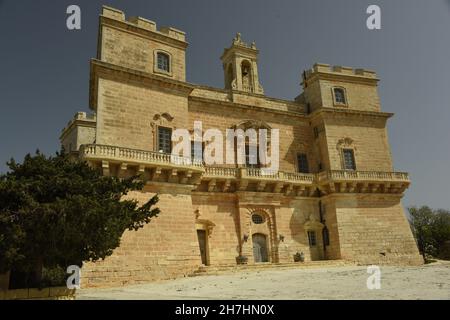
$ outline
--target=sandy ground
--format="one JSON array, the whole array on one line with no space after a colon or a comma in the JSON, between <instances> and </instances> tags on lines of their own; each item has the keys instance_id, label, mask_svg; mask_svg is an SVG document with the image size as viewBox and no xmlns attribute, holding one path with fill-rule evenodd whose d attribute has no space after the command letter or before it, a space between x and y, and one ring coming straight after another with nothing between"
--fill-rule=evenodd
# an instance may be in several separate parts
<instances>
[{"instance_id":1,"label":"sandy ground","mask_svg":"<svg viewBox=\"0 0 450 320\"><path fill-rule=\"evenodd\" d=\"M81 289L77 295L77 299L151 299L166 299L170 300L187 299L251 299L262 300L285 299L389 299L450 299L450 261L438 261L438 262L418 267L381 267L381 289L367 290L367 267L356 266L330 267L314 269L295 269L252 271L241 273L193 277L119 288L105 289Z\"/></svg>"}]
</instances>

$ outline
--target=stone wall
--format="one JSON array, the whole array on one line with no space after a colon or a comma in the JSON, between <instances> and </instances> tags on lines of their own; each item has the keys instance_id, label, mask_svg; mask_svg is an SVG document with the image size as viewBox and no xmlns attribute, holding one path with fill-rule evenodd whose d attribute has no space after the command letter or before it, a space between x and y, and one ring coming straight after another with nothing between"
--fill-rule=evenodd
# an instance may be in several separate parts
<instances>
[{"instance_id":1,"label":"stone wall","mask_svg":"<svg viewBox=\"0 0 450 320\"><path fill-rule=\"evenodd\" d=\"M340 249L340 257L345 260L353 261L363 264L422 264L423 261L419 253L408 222L404 213L399 197L394 195L355 194L347 195L332 195L325 197L326 209L326 219L336 220L338 232Z\"/></svg>"},{"instance_id":2,"label":"stone wall","mask_svg":"<svg viewBox=\"0 0 450 320\"><path fill-rule=\"evenodd\" d=\"M159 125L172 128L188 128L187 97L175 92L148 85L140 85L136 83L127 83L122 81L100 78L98 86L98 105L100 106L97 111L97 144L101 144L118 146L143 150L156 151L156 146L157 128ZM166 113L170 115L169 119L162 117L161 113Z\"/></svg>"},{"instance_id":3,"label":"stone wall","mask_svg":"<svg viewBox=\"0 0 450 320\"><path fill-rule=\"evenodd\" d=\"M122 237L120 247L115 250L113 255L95 263L85 263L82 270L82 288L90 287L119 286L126 284L139 283L162 279L168 279L188 275L200 266L201 262L198 242L195 229L195 217L193 213L191 196L189 187L169 184L147 185L142 192L130 192L127 197L137 199L143 204L157 192L160 199L157 206L162 212L157 218L153 218L150 223L137 231L126 231Z\"/></svg>"},{"instance_id":4,"label":"stone wall","mask_svg":"<svg viewBox=\"0 0 450 320\"><path fill-rule=\"evenodd\" d=\"M327 115L324 121L325 125L325 132L328 148L329 161L331 170L343 170L343 165L341 148L350 148L354 150L356 170L361 171L382 171L389 172L393 171L390 149L388 144L385 118L369 117L362 118L358 116L345 116Z\"/></svg>"},{"instance_id":5,"label":"stone wall","mask_svg":"<svg viewBox=\"0 0 450 320\"><path fill-rule=\"evenodd\" d=\"M235 194L224 194L202 193L194 192L192 198L192 207L197 215L197 219L211 221L214 225L208 235L209 261L211 265L230 264L235 264L239 251L239 241L240 237L239 230L239 220Z\"/></svg>"}]
</instances>

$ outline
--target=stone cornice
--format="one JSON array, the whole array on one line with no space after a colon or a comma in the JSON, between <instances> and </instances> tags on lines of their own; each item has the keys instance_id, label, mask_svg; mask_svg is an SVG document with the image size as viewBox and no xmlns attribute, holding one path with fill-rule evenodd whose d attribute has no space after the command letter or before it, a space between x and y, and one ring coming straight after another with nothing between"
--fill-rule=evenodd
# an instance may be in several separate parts
<instances>
[{"instance_id":1,"label":"stone cornice","mask_svg":"<svg viewBox=\"0 0 450 320\"><path fill-rule=\"evenodd\" d=\"M345 108L336 108L320 107L317 109L308 116L312 119L314 119L319 116L326 114L350 116L360 116L386 119L390 118L395 114L391 113L372 111L357 110Z\"/></svg>"},{"instance_id":2,"label":"stone cornice","mask_svg":"<svg viewBox=\"0 0 450 320\"><path fill-rule=\"evenodd\" d=\"M333 200L338 199L346 199L348 198L353 199L356 197L362 198L366 197L370 197L372 200L374 196L382 198L400 199L403 198L404 194L402 193L372 193L368 192L366 193L334 193L326 194L321 196L321 200L325 201L333 199Z\"/></svg>"}]
</instances>

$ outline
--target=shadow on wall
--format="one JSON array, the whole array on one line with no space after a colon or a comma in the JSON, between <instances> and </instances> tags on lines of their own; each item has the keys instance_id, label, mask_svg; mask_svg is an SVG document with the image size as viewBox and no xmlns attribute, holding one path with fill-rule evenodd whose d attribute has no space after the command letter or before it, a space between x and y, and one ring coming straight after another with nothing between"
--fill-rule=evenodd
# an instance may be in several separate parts
<instances>
[{"instance_id":1,"label":"shadow on wall","mask_svg":"<svg viewBox=\"0 0 450 320\"><path fill-rule=\"evenodd\" d=\"M292 215L291 214L290 225L289 223L292 239L297 243L299 243L305 246L308 246L306 235L304 228L304 224L306 220L306 218L299 208L294 208Z\"/></svg>"}]
</instances>

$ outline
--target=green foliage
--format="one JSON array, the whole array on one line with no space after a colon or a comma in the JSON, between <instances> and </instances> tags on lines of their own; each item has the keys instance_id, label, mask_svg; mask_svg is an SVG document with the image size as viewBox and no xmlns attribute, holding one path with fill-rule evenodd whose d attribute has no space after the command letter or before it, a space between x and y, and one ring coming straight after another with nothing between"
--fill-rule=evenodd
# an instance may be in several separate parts
<instances>
[{"instance_id":1,"label":"green foliage","mask_svg":"<svg viewBox=\"0 0 450 320\"><path fill-rule=\"evenodd\" d=\"M158 201L157 195L140 207L136 200L124 200L124 196L130 191L142 189L144 184L135 177L124 179L106 177L83 162L70 160L64 153L49 158L38 152L33 156L27 155L21 165L12 160L8 164L10 171L0 176L0 273L16 268L29 272L35 270L39 264L49 268L66 267L73 264L81 266L83 261L95 261L109 256L120 243L120 238L125 230L137 230L150 222L151 218L159 214L159 208L152 208Z\"/></svg>"},{"instance_id":2,"label":"green foliage","mask_svg":"<svg viewBox=\"0 0 450 320\"><path fill-rule=\"evenodd\" d=\"M60 266L55 266L57 267L49 268L43 268L42 273L42 279L41 286L42 288L47 287L53 287L66 286L66 281L69 275L66 273L66 269L65 269Z\"/></svg>"},{"instance_id":3,"label":"green foliage","mask_svg":"<svg viewBox=\"0 0 450 320\"><path fill-rule=\"evenodd\" d=\"M409 208L409 212L411 216L411 226L420 250L426 261L427 256L438 256L440 252L439 251L444 242L450 239L450 211L441 209L434 210L426 206L419 207L421 208L413 207Z\"/></svg>"}]
</instances>

